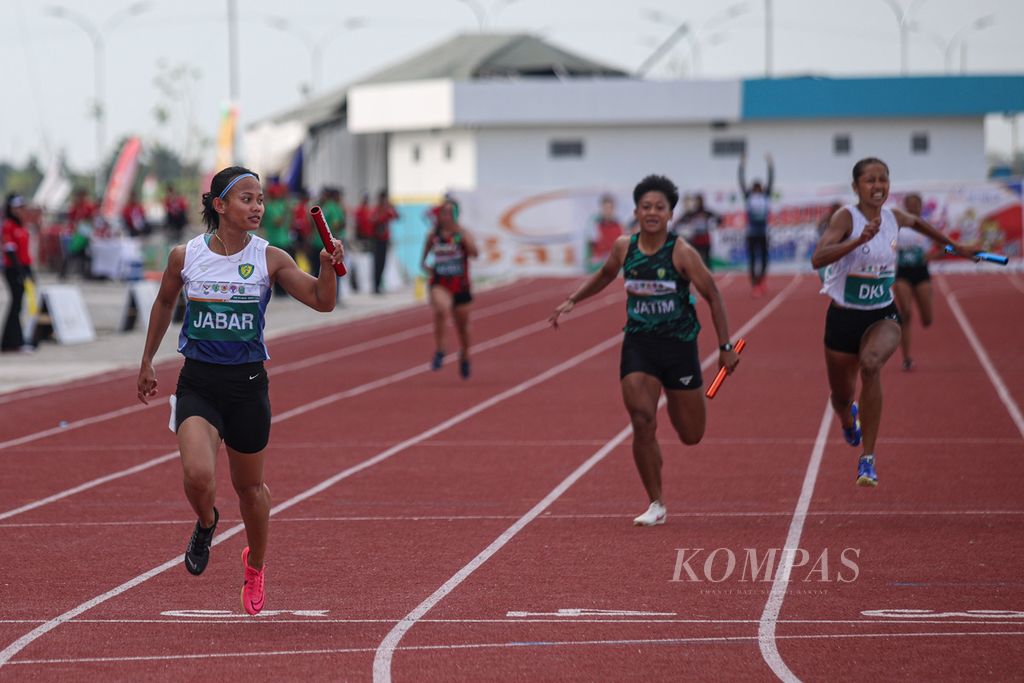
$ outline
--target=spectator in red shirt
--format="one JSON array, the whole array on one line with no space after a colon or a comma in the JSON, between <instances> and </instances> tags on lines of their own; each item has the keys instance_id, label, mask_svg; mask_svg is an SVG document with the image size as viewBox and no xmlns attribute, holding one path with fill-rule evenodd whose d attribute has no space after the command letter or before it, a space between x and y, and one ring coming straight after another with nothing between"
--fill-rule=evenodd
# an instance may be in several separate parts
<instances>
[{"instance_id":1,"label":"spectator in red shirt","mask_svg":"<svg viewBox=\"0 0 1024 683\"><path fill-rule=\"evenodd\" d=\"M177 193L173 184L169 183L165 186L164 204L165 212L165 225L170 244L175 245L181 243L183 234L188 222L188 205L186 200L181 194Z\"/></svg>"},{"instance_id":2,"label":"spectator in red shirt","mask_svg":"<svg viewBox=\"0 0 1024 683\"><path fill-rule=\"evenodd\" d=\"M394 206L390 203L386 190L382 190L378 196L378 200L373 212L373 244L374 266L374 290L376 294L382 294L382 282L390 239L390 223L399 216Z\"/></svg>"},{"instance_id":3,"label":"spectator in red shirt","mask_svg":"<svg viewBox=\"0 0 1024 683\"><path fill-rule=\"evenodd\" d=\"M374 209L370 204L369 194L365 193L361 196L361 200L355 211L356 233L356 241L362 251L371 251L374 232L374 224L373 219L374 213Z\"/></svg>"},{"instance_id":4,"label":"spectator in red shirt","mask_svg":"<svg viewBox=\"0 0 1024 683\"><path fill-rule=\"evenodd\" d=\"M17 194L10 194L6 200L4 217L0 239L2 246L4 273L9 289L11 301L0 342L0 351L31 351L32 347L25 343L20 319L24 296L25 280L31 276L31 265L32 261L29 249L29 234L24 224L25 204L23 197Z\"/></svg>"},{"instance_id":5,"label":"spectator in red shirt","mask_svg":"<svg viewBox=\"0 0 1024 683\"><path fill-rule=\"evenodd\" d=\"M122 211L122 219L124 228L127 234L131 237L139 237L148 234L149 230L144 208L139 200L137 192L132 191L126 204Z\"/></svg>"}]
</instances>

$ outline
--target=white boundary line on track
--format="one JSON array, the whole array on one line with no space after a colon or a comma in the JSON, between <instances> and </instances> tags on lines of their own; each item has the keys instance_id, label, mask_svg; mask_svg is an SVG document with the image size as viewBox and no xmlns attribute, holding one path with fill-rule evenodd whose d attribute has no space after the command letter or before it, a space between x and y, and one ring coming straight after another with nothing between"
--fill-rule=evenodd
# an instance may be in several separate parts
<instances>
[{"instance_id":1,"label":"white boundary line on track","mask_svg":"<svg viewBox=\"0 0 1024 683\"><path fill-rule=\"evenodd\" d=\"M71 488L7 511L0 512L0 520L4 520L123 477L137 473L179 457L179 451L175 450L131 467L83 483ZM275 424L337 401L360 395L378 388L392 384L429 371L429 367L425 362L405 370L319 399L273 416L271 423ZM547 321L539 321L475 345L473 351L479 353L500 346L548 327ZM616 295L611 295L596 301L579 314L581 316L601 309L620 298ZM455 362L455 355L446 358L445 363Z\"/></svg>"},{"instance_id":2,"label":"white boundary line on track","mask_svg":"<svg viewBox=\"0 0 1024 683\"><path fill-rule=\"evenodd\" d=\"M270 377L345 357L427 334L433 329L432 322L374 339L288 363L277 365L271 364L267 371ZM155 400L148 404L136 403L129 406L98 415L73 421L62 427L54 427L30 434L0 442L0 450L10 448L58 434L65 434L76 429L149 409L164 407L167 403L163 400ZM519 298L494 304L474 313L475 320L503 313L550 296L550 292L542 290ZM344 333L344 323L339 323L339 332Z\"/></svg>"},{"instance_id":3,"label":"white boundary line on track","mask_svg":"<svg viewBox=\"0 0 1024 683\"><path fill-rule=\"evenodd\" d=\"M664 645L749 642L756 640L757 636L740 635L736 636L703 636L655 639L623 639L499 642L404 646L399 648L404 652L479 650L484 649L523 649L553 647ZM11 663L11 665L55 665L149 661L173 661L213 659L368 653L374 649L353 647L349 648L336 648L219 653L208 652L195 654L110 657L93 657L54 659L26 660ZM991 637L1024 636L1024 631L963 631L959 632L927 632L831 634L794 634L779 637L788 640L832 640L868 638L906 638Z\"/></svg>"},{"instance_id":4,"label":"white boundary line on track","mask_svg":"<svg viewBox=\"0 0 1024 683\"><path fill-rule=\"evenodd\" d=\"M452 427L505 400L522 393L583 362L608 350L621 342L621 335L617 334L583 351L537 375L491 397L419 434L400 443L375 456L342 471L297 495L273 507L270 512L272 516L319 493L340 481L381 462L414 445ZM41 636L92 608L141 584L171 568L180 565L182 559L178 556L106 592L79 605L48 621L17 639L0 652L0 668L10 661L13 656ZM237 524L218 535L212 543L217 545L243 531L245 526ZM591 306L589 310L598 310L598 306ZM534 326L528 324L521 332ZM617 297L606 297L605 300Z\"/></svg>"},{"instance_id":5,"label":"white boundary line on track","mask_svg":"<svg viewBox=\"0 0 1024 683\"><path fill-rule=\"evenodd\" d=\"M477 569L486 562L524 528L552 504L567 490L595 466L632 433L631 426L627 426L601 448L580 465L542 499L414 609L394 626L376 649L373 666L373 679L375 683L391 683L391 665L394 653L405 634L431 609L453 591ZM736 338L740 338L776 309L802 279L798 273L783 290L733 334ZM712 352L701 364L702 370L714 362L716 354ZM658 408L665 402L662 397Z\"/></svg>"},{"instance_id":6,"label":"white boundary line on track","mask_svg":"<svg viewBox=\"0 0 1024 683\"><path fill-rule=\"evenodd\" d=\"M997 394L1004 405L1023 439L1024 437L1024 417L1011 394L974 331L962 309L957 299L957 293L950 290L944 277L939 277L939 287L947 299L949 306L969 343L985 371Z\"/></svg>"},{"instance_id":7,"label":"white boundary line on track","mask_svg":"<svg viewBox=\"0 0 1024 683\"><path fill-rule=\"evenodd\" d=\"M381 522L392 521L415 522L443 521L448 522L518 519L519 515L514 514L472 515L410 515L376 516L361 515L320 517L292 517L278 521L279 524L304 523L322 523ZM947 516L954 517L997 516L1024 516L1023 510L834 510L807 512L807 517L826 516L897 517L901 516L912 517ZM189 520L161 520L141 521L137 520L96 522L37 522L0 524L0 528L36 528L132 526L137 527L170 525L175 526L186 525L195 521ZM734 518L791 516L793 511L735 512L725 511L705 512L673 510L673 517L698 518ZM630 513L625 510L618 512L579 514L545 514L539 519L550 520L620 519Z\"/></svg>"},{"instance_id":8,"label":"white boundary line on track","mask_svg":"<svg viewBox=\"0 0 1024 683\"><path fill-rule=\"evenodd\" d=\"M826 400L825 409L808 465L800 494L789 528L783 549L781 561L759 623L758 642L762 657L779 679L789 682L800 681L785 664L777 648L776 626L784 599L803 528L806 518L827 440L827 433L832 424L832 410L830 402Z\"/></svg>"},{"instance_id":9,"label":"white boundary line on track","mask_svg":"<svg viewBox=\"0 0 1024 683\"><path fill-rule=\"evenodd\" d=\"M168 617L160 619L75 619L74 624L160 624L164 625L257 623L264 624L365 624L394 623L396 618L334 618L315 616L303 618L267 616L261 615L256 618L239 614L216 615L203 618L193 617ZM507 618L421 619L419 623L442 624L555 624L588 625L592 624L699 625L757 625L759 621L751 619L646 619L609 617L605 618ZM979 618L970 620L904 619L887 619L837 620L780 620L776 623L795 625L929 625L1024 626L1024 621L1014 618L1005 620ZM4 619L0 624L42 624L46 620Z\"/></svg>"}]
</instances>

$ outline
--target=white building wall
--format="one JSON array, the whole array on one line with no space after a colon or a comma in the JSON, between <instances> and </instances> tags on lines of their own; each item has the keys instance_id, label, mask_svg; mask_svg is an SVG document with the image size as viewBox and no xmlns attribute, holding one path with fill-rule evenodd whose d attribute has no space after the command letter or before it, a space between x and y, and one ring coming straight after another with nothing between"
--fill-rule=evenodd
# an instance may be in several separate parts
<instances>
[{"instance_id":1,"label":"white building wall","mask_svg":"<svg viewBox=\"0 0 1024 683\"><path fill-rule=\"evenodd\" d=\"M764 155L771 152L775 163L777 184L797 185L847 183L855 160L867 156L877 156L889 163L895 183L935 180L983 179L986 173L983 120L979 117L970 119L778 121L734 124L714 129L709 125L628 127L490 128L476 131L476 187L510 187L545 189L586 186L631 185L648 173L665 173L685 189L736 183L739 156L713 156L712 145L715 139L744 139L748 159L747 180L766 177ZM584 148L582 158L552 158L549 147L555 141L581 141ZM918 132L928 135L928 152L918 154L911 151L911 137ZM834 137L838 134L849 135L851 149L845 154L834 153Z\"/></svg>"},{"instance_id":2,"label":"white building wall","mask_svg":"<svg viewBox=\"0 0 1024 683\"><path fill-rule=\"evenodd\" d=\"M389 191L393 199L400 201L421 201L432 202L449 190L470 190L476 188L476 147L473 133L467 130L449 129L445 130L392 133L390 137L388 156L388 169Z\"/></svg>"}]
</instances>

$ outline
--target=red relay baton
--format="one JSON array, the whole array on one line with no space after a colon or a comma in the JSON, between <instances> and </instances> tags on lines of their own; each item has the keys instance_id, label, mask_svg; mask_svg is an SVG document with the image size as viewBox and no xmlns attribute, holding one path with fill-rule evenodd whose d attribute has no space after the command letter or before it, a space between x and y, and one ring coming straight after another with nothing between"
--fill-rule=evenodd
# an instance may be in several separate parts
<instances>
[{"instance_id":1,"label":"red relay baton","mask_svg":"<svg viewBox=\"0 0 1024 683\"><path fill-rule=\"evenodd\" d=\"M326 250L330 253L333 253L334 249L332 240L333 236L324 218L321 206L315 205L310 208L310 213ZM347 270L344 263L338 263L333 265L337 276L343 276L347 274Z\"/></svg>"},{"instance_id":2,"label":"red relay baton","mask_svg":"<svg viewBox=\"0 0 1024 683\"><path fill-rule=\"evenodd\" d=\"M706 393L707 399L713 399L727 376L727 371L725 367L719 368L719 370L715 378ZM734 350L738 355L742 352L746 345L745 339L740 338L734 348Z\"/></svg>"}]
</instances>

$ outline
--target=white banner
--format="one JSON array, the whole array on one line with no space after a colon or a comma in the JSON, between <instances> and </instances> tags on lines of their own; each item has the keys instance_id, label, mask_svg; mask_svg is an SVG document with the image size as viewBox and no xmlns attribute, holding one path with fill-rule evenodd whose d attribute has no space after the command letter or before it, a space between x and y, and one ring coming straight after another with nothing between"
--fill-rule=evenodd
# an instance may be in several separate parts
<instances>
[{"instance_id":1,"label":"white banner","mask_svg":"<svg viewBox=\"0 0 1024 683\"><path fill-rule=\"evenodd\" d=\"M606 256L602 249L617 227L624 233L631 232L633 221L632 187L590 187L541 192L503 188L486 188L456 194L460 205L460 222L477 236L481 253L473 271L485 276L515 273L538 275L579 275ZM913 186L893 186L888 206L898 207L907 192L917 192L923 197L923 217L958 241L1012 257L1021 256L1022 208L1020 179L1005 181L981 181L965 183L924 183ZM769 235L771 266L810 268L809 260L817 241L821 224L835 206L856 201L850 185L830 185L788 188L773 194ZM719 215L718 225L712 232L712 259L716 268L737 268L746 266L746 216L742 196L735 186L706 188L703 193L706 208ZM672 222L681 216L691 199L684 190Z\"/></svg>"}]
</instances>

